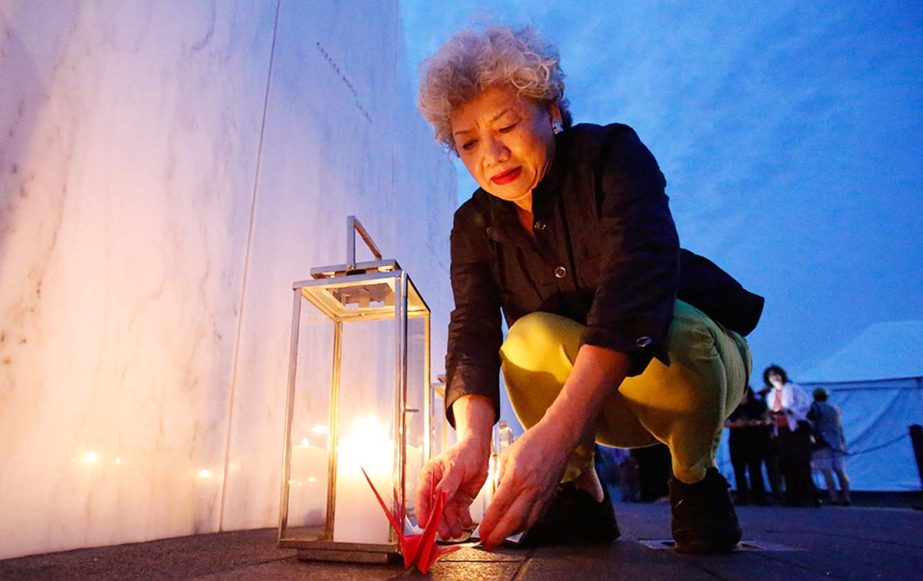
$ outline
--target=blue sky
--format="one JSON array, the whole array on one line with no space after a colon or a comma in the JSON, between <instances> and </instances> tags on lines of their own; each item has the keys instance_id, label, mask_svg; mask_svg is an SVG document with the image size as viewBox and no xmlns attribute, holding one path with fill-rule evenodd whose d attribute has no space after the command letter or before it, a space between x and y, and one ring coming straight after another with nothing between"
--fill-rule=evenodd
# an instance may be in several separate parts
<instances>
[{"instance_id":1,"label":"blue sky","mask_svg":"<svg viewBox=\"0 0 923 581\"><path fill-rule=\"evenodd\" d=\"M622 122L633 126L658 160L668 181L668 193L683 245L713 259L768 301L762 322L750 338L757 376L771 361L785 366L796 380L835 380L836 371L824 366L826 377L805 376L877 322L923 321L923 69L923 2L898 2L524 2L470 2L437 3L414 0L400 4L409 60L413 68L459 28L486 22L532 25L559 48L567 78L567 93L576 122ZM869 364L869 378L889 375L887 351ZM895 357L918 359L923 374L923 347L917 342ZM460 202L476 187L460 167Z\"/></svg>"}]
</instances>

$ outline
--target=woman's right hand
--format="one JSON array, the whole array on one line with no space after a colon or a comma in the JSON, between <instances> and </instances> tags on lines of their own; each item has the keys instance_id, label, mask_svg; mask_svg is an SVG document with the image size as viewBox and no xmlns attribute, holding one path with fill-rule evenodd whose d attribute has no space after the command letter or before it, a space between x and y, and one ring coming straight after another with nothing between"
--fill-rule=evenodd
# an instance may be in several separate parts
<instances>
[{"instance_id":1,"label":"woman's right hand","mask_svg":"<svg viewBox=\"0 0 923 581\"><path fill-rule=\"evenodd\" d=\"M419 527L424 527L430 517L434 498L433 489L437 495L447 491L447 500L443 514L438 525L438 531L441 538L446 539L459 537L464 530L470 530L473 524L470 512L471 505L487 478L490 452L490 438L467 437L443 452L424 467L416 494L416 509Z\"/></svg>"}]
</instances>

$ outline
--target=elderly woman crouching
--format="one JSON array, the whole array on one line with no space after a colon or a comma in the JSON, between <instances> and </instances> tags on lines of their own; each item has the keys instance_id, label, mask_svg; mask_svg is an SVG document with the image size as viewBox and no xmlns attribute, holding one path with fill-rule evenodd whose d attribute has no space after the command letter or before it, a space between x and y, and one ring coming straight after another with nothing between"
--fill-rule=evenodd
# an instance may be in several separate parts
<instances>
[{"instance_id":1,"label":"elderly woman crouching","mask_svg":"<svg viewBox=\"0 0 923 581\"><path fill-rule=\"evenodd\" d=\"M713 464L722 423L740 399L750 373L750 353L743 336L755 327L764 303L710 261L680 249L662 175L652 155L628 125L571 125L558 54L530 30L492 29L460 32L423 64L418 105L442 143L457 154L480 187L456 212L451 237L451 280L455 303L448 332L446 414L458 432L458 443L427 465L417 493L418 518L428 519L430 485L446 491L450 499L438 532L446 539L473 525L468 508L487 476L491 429L499 414L499 369L503 374L510 401L527 432L510 447L501 460L499 488L480 525L481 540L490 549L514 532L528 530L526 538L537 545L608 541L620 536L613 509L593 467L593 444L636 448L662 442L671 448L673 475L670 485L673 537L680 552L716 552L732 550L741 534L726 483ZM501 310L510 328L504 341L501 328Z\"/></svg>"}]
</instances>

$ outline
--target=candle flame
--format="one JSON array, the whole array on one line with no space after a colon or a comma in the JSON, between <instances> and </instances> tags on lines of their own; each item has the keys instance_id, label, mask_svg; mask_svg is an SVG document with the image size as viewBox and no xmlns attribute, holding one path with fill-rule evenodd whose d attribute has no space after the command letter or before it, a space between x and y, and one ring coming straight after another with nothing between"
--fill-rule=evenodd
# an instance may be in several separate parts
<instances>
[{"instance_id":1,"label":"candle flame","mask_svg":"<svg viewBox=\"0 0 923 581\"><path fill-rule=\"evenodd\" d=\"M361 466L371 473L384 474L389 474L393 463L394 451L393 441L384 424L373 416L366 416L356 419L350 426L349 432L341 438L338 447L338 462L352 470L357 470Z\"/></svg>"}]
</instances>

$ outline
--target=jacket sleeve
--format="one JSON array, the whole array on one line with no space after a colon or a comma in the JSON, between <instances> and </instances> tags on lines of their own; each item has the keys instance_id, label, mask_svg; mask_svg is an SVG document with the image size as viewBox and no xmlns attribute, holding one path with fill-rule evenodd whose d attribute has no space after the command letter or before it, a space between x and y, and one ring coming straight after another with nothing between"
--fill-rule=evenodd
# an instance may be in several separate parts
<instances>
[{"instance_id":1,"label":"jacket sleeve","mask_svg":"<svg viewBox=\"0 0 923 581\"><path fill-rule=\"evenodd\" d=\"M628 375L640 375L654 355L667 362L665 338L671 321L679 283L679 241L664 190L666 182L653 156L631 129L625 126L610 126L598 159L596 193L602 226L602 266L599 282L587 320L587 328L583 336L584 343L612 349L630 355L632 363Z\"/></svg>"},{"instance_id":2,"label":"jacket sleeve","mask_svg":"<svg viewBox=\"0 0 923 581\"><path fill-rule=\"evenodd\" d=\"M803 388L797 384L791 384L791 396L792 400L788 410L792 418L797 421L806 419L809 410L811 405L812 401Z\"/></svg>"},{"instance_id":3,"label":"jacket sleeve","mask_svg":"<svg viewBox=\"0 0 923 581\"><path fill-rule=\"evenodd\" d=\"M450 239L451 255L450 275L455 305L450 317L446 362L447 384L445 403L447 419L454 428L456 422L450 406L463 395L481 395L490 398L493 403L496 421L499 416L499 351L502 341L499 293L491 274L489 244L482 216L468 203L457 210Z\"/></svg>"}]
</instances>

